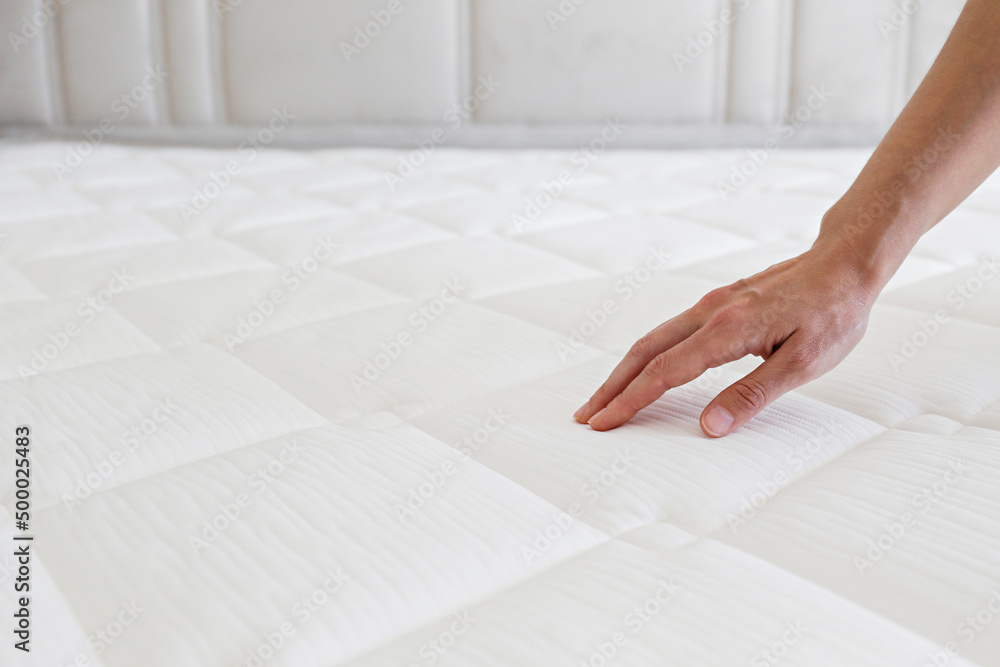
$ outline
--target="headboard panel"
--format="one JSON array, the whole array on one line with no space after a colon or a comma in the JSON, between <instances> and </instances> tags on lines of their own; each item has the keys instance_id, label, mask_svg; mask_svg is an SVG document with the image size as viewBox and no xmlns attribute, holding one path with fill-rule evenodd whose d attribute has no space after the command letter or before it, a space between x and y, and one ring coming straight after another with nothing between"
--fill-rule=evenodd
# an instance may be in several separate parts
<instances>
[{"instance_id":1,"label":"headboard panel","mask_svg":"<svg viewBox=\"0 0 1000 667\"><path fill-rule=\"evenodd\" d=\"M892 120L931 63L962 6L961 0L701 0L5 0L0 7L0 29L6 42L0 49L0 122L9 130L37 125L54 131L97 126L108 118L122 135L155 138L214 136L230 127L266 124L278 108L295 114L295 137L357 139L380 134L402 140L415 129L442 126L464 141L503 144L516 136L570 137L608 117L619 117L666 140L691 137L689 126L699 126L706 137L746 127L770 128L790 114L808 115L809 132L818 137L867 136ZM815 131L817 127L839 127L837 135Z\"/></svg>"}]
</instances>

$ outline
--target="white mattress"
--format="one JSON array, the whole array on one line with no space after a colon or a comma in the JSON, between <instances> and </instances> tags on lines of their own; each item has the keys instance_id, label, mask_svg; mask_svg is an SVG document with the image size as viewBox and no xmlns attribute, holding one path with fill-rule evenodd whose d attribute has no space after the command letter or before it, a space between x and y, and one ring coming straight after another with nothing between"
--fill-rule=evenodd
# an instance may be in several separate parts
<instances>
[{"instance_id":1,"label":"white mattress","mask_svg":"<svg viewBox=\"0 0 1000 667\"><path fill-rule=\"evenodd\" d=\"M821 214L850 183L866 157L866 151L779 152L727 202L716 190L745 152L611 152L588 164L565 152L438 152L391 194L384 178L400 157L385 151L260 152L252 161L236 151L102 146L60 182L52 171L70 147L53 143L0 148L0 362L3 609L13 609L13 431L21 423L33 427L33 629L31 658L13 650L7 632L0 664L142 666L659 665L997 665L1000 657L1000 287L984 257L1000 252L1000 180L991 180L922 242L878 301L866 339L837 370L781 399L736 434L713 442L702 436L696 419L708 399L755 364L746 359L671 392L622 429L596 434L570 418L636 338L712 289L801 251L814 237ZM241 171L204 210L184 221L179 209L234 159ZM565 169L572 183L521 230L511 220ZM52 359L36 358L37 374L19 372L71 323L78 327Z\"/></svg>"}]
</instances>

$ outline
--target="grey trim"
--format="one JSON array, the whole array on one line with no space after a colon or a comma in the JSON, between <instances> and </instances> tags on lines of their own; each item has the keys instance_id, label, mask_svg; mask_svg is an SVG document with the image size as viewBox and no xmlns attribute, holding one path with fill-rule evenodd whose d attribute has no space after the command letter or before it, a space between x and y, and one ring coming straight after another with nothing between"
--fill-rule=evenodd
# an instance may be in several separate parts
<instances>
[{"instance_id":1,"label":"grey trim","mask_svg":"<svg viewBox=\"0 0 1000 667\"><path fill-rule=\"evenodd\" d=\"M292 148L368 146L415 150L417 141L427 141L435 130L443 130L446 136L440 147L574 149L588 144L600 135L603 125L547 125L477 124L453 129L445 126L384 125L340 125L306 126L293 124L277 135L271 146ZM617 149L681 149L698 148L763 147L767 139L774 139L783 147L849 147L870 146L878 142L888 127L855 124L803 125L786 141L773 125L635 125L629 126L613 147ZM255 126L179 126L157 127L121 125L108 140L123 143L175 144L203 146L234 146L259 129ZM0 125L0 138L9 141L80 139L87 126L59 128L25 125Z\"/></svg>"}]
</instances>

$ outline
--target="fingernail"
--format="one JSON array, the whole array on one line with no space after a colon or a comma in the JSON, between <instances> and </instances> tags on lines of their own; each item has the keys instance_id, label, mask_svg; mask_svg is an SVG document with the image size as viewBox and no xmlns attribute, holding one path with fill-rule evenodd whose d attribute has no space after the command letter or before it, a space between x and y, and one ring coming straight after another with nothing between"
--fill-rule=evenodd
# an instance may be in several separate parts
<instances>
[{"instance_id":1,"label":"fingernail","mask_svg":"<svg viewBox=\"0 0 1000 667\"><path fill-rule=\"evenodd\" d=\"M583 423L582 418L586 411L589 406L589 399L585 404L578 409L573 415L575 420L580 423Z\"/></svg>"},{"instance_id":2,"label":"fingernail","mask_svg":"<svg viewBox=\"0 0 1000 667\"><path fill-rule=\"evenodd\" d=\"M592 426L593 426L595 422L599 420L606 410L606 408L597 412L587 423Z\"/></svg>"},{"instance_id":3,"label":"fingernail","mask_svg":"<svg viewBox=\"0 0 1000 667\"><path fill-rule=\"evenodd\" d=\"M727 434L734 421L732 414L722 406L716 406L709 411L705 416L703 422L704 428L710 435L718 437Z\"/></svg>"}]
</instances>

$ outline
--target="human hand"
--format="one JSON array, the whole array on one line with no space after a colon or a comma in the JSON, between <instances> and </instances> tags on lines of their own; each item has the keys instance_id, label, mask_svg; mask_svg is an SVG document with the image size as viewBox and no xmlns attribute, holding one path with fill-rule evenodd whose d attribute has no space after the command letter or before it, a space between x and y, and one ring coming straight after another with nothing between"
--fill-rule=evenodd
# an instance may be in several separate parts
<instances>
[{"instance_id":1,"label":"human hand","mask_svg":"<svg viewBox=\"0 0 1000 667\"><path fill-rule=\"evenodd\" d=\"M603 431L619 427L667 391L693 380L709 369L752 354L765 360L755 370L720 393L704 410L699 424L709 437L724 436L746 423L779 396L816 378L839 364L863 337L877 290L854 263L854 255L845 243L817 243L811 250L750 277L710 292L693 307L661 325L636 342L600 388L573 416L581 423L589 423L594 430Z\"/></svg>"}]
</instances>

